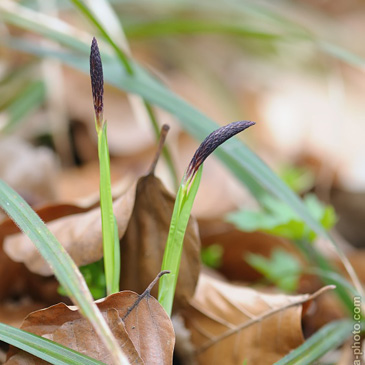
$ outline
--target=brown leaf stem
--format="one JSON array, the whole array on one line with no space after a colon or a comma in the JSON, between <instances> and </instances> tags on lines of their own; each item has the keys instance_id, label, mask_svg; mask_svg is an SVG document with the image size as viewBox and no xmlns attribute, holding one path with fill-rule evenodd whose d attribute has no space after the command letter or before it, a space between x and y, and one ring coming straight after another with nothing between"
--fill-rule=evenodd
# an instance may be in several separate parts
<instances>
[{"instance_id":1,"label":"brown leaf stem","mask_svg":"<svg viewBox=\"0 0 365 365\"><path fill-rule=\"evenodd\" d=\"M155 154L155 157L150 167L148 175L154 175L155 169L160 156L166 140L167 134L170 128L169 125L165 124L163 125L162 125L160 134L159 139L157 150Z\"/></svg>"},{"instance_id":2,"label":"brown leaf stem","mask_svg":"<svg viewBox=\"0 0 365 365\"><path fill-rule=\"evenodd\" d=\"M138 298L131 307L128 308L127 313L123 316L122 320L125 321L125 320L128 316L139 304L146 296L150 296L150 293L152 289L157 282L163 275L168 274L171 272L167 270L163 270L165 271L161 271L149 285L146 289L142 294L138 296Z\"/></svg>"}]
</instances>

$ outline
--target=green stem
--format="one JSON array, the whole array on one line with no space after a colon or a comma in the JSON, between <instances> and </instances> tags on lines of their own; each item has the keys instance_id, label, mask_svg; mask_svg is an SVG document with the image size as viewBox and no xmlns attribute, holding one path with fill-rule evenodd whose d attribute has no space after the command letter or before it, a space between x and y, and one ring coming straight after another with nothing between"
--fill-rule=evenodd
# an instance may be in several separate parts
<instances>
[{"instance_id":1,"label":"green stem","mask_svg":"<svg viewBox=\"0 0 365 365\"><path fill-rule=\"evenodd\" d=\"M159 285L158 300L170 317L171 315L174 296L178 277L185 233L189 220L192 207L200 182L202 171L202 166L201 166L192 181L186 182L184 177L177 194L174 207L170 225L170 228L165 249L161 271L167 270L170 271L170 275L165 275L160 278Z\"/></svg>"},{"instance_id":2,"label":"green stem","mask_svg":"<svg viewBox=\"0 0 365 365\"><path fill-rule=\"evenodd\" d=\"M113 206L111 190L110 165L110 160L107 139L107 123L104 121L102 128L98 130L98 149L100 168L100 202L101 208L102 230L103 241L104 263L106 280L107 294L108 295L119 291L119 275L116 279L116 274L121 269L115 267L116 262L115 257L117 253L115 251L115 224L113 210Z\"/></svg>"},{"instance_id":3,"label":"green stem","mask_svg":"<svg viewBox=\"0 0 365 365\"><path fill-rule=\"evenodd\" d=\"M85 5L83 1L79 0L71 0L76 7L89 19L111 45L120 61L123 65L126 71L130 75L134 75L134 71L132 65L127 56L122 50L114 41L98 20L94 15L87 5ZM167 146L164 146L163 151L163 156L165 159L173 179L174 185L177 189L178 185L179 187L176 171L174 167L170 152ZM157 140L159 136L159 130L158 123L150 103L143 99L143 102L155 133Z\"/></svg>"}]
</instances>

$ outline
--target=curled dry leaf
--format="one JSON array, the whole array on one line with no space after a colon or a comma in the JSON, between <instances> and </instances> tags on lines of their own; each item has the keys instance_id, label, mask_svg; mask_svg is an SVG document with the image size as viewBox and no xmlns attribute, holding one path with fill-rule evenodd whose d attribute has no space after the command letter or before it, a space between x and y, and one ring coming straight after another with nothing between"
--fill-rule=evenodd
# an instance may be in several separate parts
<instances>
[{"instance_id":1,"label":"curled dry leaf","mask_svg":"<svg viewBox=\"0 0 365 365\"><path fill-rule=\"evenodd\" d=\"M156 299L150 296L150 287L141 295L129 291L125 291L111 295L96 303L110 327L119 344L128 358L131 364L171 364L175 339L173 327L168 316ZM62 303L60 303L51 307L31 313L23 322L21 329L37 334L94 358L107 364L112 364L112 359L90 324L74 307L69 307ZM7 365L24 364L46 364L46 362L15 348L11 348L8 355Z\"/></svg>"},{"instance_id":2,"label":"curled dry leaf","mask_svg":"<svg viewBox=\"0 0 365 365\"><path fill-rule=\"evenodd\" d=\"M121 288L127 288L138 292L144 289L159 270L161 266L175 199L166 189L160 180L152 173L139 179L137 185L135 203L130 221L125 234L121 241L121 273L120 282ZM194 293L200 270L200 242L196 220L190 217L185 236L179 275L175 297L175 308L187 303ZM157 287L152 295L157 296Z\"/></svg>"},{"instance_id":3,"label":"curled dry leaf","mask_svg":"<svg viewBox=\"0 0 365 365\"><path fill-rule=\"evenodd\" d=\"M311 300L324 291L333 287L325 287L314 294L291 296L280 294L267 294L245 287L232 285L202 273L194 296L190 302L190 306L182 312L187 327L191 332L191 339L195 348L198 364L222 364L229 365L241 364L245 361L249 364L272 364L304 342L301 325L302 312L306 310Z\"/></svg>"},{"instance_id":4,"label":"curled dry leaf","mask_svg":"<svg viewBox=\"0 0 365 365\"><path fill-rule=\"evenodd\" d=\"M50 230L64 247L78 266L82 266L99 260L103 256L102 241L102 230L101 223L100 208L98 207L84 213L75 214L57 219L47 224ZM28 237L22 234L6 237L4 243L4 251L15 261L24 263L30 271L45 276L52 275L52 270L44 260ZM135 196L135 183L128 190L113 203L114 213L117 221L119 237L122 237L127 227L132 212Z\"/></svg>"}]
</instances>

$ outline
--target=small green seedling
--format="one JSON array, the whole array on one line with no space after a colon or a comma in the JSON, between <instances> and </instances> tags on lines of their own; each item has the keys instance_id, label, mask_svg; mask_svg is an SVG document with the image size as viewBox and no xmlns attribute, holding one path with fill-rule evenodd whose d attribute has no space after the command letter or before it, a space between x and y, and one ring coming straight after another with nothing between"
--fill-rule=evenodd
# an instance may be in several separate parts
<instances>
[{"instance_id":1,"label":"small green seedling","mask_svg":"<svg viewBox=\"0 0 365 365\"><path fill-rule=\"evenodd\" d=\"M193 203L200 183L203 162L215 149L227 140L238 133L255 124L254 122L246 121L238 121L220 128L209 134L196 151L184 175L177 194L174 207L161 270L168 270L172 274L161 277L159 284L158 300L170 316L171 314L173 302L180 264L184 237Z\"/></svg>"},{"instance_id":2,"label":"small green seedling","mask_svg":"<svg viewBox=\"0 0 365 365\"><path fill-rule=\"evenodd\" d=\"M305 240L311 242L316 238L317 234L306 225L292 210L288 205L272 197L268 196L263 198L264 208L258 211L251 211L244 209L231 213L226 216L226 220L234 225L239 229L248 232L259 230L263 231L267 233L287 238L291 240ZM337 218L333 207L322 203L318 199L314 194L307 194L304 198L304 203L313 217L324 229L329 230L336 222Z\"/></svg>"},{"instance_id":3,"label":"small green seedling","mask_svg":"<svg viewBox=\"0 0 365 365\"><path fill-rule=\"evenodd\" d=\"M98 46L96 39L93 38L91 47L90 60L90 71L92 91L95 115L95 124L98 137L98 150L100 169L100 198L102 225L103 248L104 256L104 265L106 281L107 295L118 292L119 290L120 266L120 249L116 223L113 211L113 206L111 190L110 165L110 160L107 139L107 123L103 116L103 99L104 87L102 63Z\"/></svg>"},{"instance_id":4,"label":"small green seedling","mask_svg":"<svg viewBox=\"0 0 365 365\"><path fill-rule=\"evenodd\" d=\"M216 269L220 267L222 263L222 261L224 250L223 246L217 243L216 243L206 247L202 248L201 251L201 260L203 264L209 267Z\"/></svg>"},{"instance_id":5,"label":"small green seedling","mask_svg":"<svg viewBox=\"0 0 365 365\"><path fill-rule=\"evenodd\" d=\"M267 258L261 255L252 253L247 254L244 258L250 265L259 272L267 279L281 289L287 292L293 292L298 289L300 275L302 272L302 266L298 259L294 255L279 248L273 250L270 258Z\"/></svg>"}]
</instances>

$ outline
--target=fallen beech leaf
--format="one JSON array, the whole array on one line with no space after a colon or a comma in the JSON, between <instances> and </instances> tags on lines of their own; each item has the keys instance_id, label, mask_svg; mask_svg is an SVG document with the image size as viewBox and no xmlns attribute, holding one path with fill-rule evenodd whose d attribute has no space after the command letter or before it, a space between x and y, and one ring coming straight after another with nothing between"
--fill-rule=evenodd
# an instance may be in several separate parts
<instances>
[{"instance_id":1,"label":"fallen beech leaf","mask_svg":"<svg viewBox=\"0 0 365 365\"><path fill-rule=\"evenodd\" d=\"M50 149L43 147L34 147L29 143L22 139L13 135L6 138L2 138L0 142L1 153L0 156L0 174L3 179L18 192L32 205L53 199L56 194L55 189L56 177L59 166L55 155Z\"/></svg>"},{"instance_id":2,"label":"fallen beech leaf","mask_svg":"<svg viewBox=\"0 0 365 365\"><path fill-rule=\"evenodd\" d=\"M199 229L202 245L202 247L208 247L213 244L218 244L223 248L223 252L220 265L217 270L225 276L229 280L236 281L253 282L262 278L262 274L258 272L250 265L245 260L245 256L250 253L258 254L268 258L271 256L272 251L276 248L280 248L290 253L300 260L304 260L299 251L287 240L280 237L261 232L244 232L239 230L233 225L218 219L213 220L199 220Z\"/></svg>"},{"instance_id":3,"label":"fallen beech leaf","mask_svg":"<svg viewBox=\"0 0 365 365\"><path fill-rule=\"evenodd\" d=\"M26 268L24 264L15 262L9 258L9 256L3 251L3 240L0 236L0 302L1 302L7 299L15 298L19 299L25 297L31 297L34 301L39 301L44 303L43 307L55 303L63 299L58 293L57 289L59 285L57 281L54 277L45 277L32 273Z\"/></svg>"},{"instance_id":4,"label":"fallen beech leaf","mask_svg":"<svg viewBox=\"0 0 365 365\"><path fill-rule=\"evenodd\" d=\"M17 302L7 301L9 302L4 302L0 304L0 322L6 324L19 328L23 321L26 316L30 313L43 308L47 305L43 302L33 302L28 298Z\"/></svg>"},{"instance_id":5,"label":"fallen beech leaf","mask_svg":"<svg viewBox=\"0 0 365 365\"><path fill-rule=\"evenodd\" d=\"M191 332L191 338L196 350L197 359L199 364L241 364L245 361L249 364L272 364L304 342L301 325L302 312L306 310L311 300L324 291L334 287L329 286L324 288L312 295L307 294L303 295L291 296L280 294L267 294L245 287L232 285L202 273L200 276L196 292L190 303L190 307L182 311L187 327Z\"/></svg>"},{"instance_id":6,"label":"fallen beech leaf","mask_svg":"<svg viewBox=\"0 0 365 365\"><path fill-rule=\"evenodd\" d=\"M86 212L98 207L100 203L99 194L98 190L81 198L69 198L63 201L60 201L38 205L33 208L42 220L46 223L67 216ZM6 215L0 222L0 237L3 237L20 232L20 231L15 222ZM131 179L125 177L122 179L115 183L112 188L112 195L115 200L119 198L128 188L131 184ZM70 178L72 186L82 185L81 180L89 180L89 176L78 172L83 176L77 180L74 178ZM75 169L71 169L72 173L68 170L61 175L61 179L70 176L78 176ZM77 171L83 171L85 170L79 169ZM98 164L94 166L98 168Z\"/></svg>"},{"instance_id":7,"label":"fallen beech leaf","mask_svg":"<svg viewBox=\"0 0 365 365\"><path fill-rule=\"evenodd\" d=\"M175 199L166 189L160 180L151 173L139 179L137 183L135 205L126 232L121 241L121 273L120 282L121 288L129 288L138 292L144 289L153 278L156 272L160 270ZM194 218L190 217L185 236L179 275L174 302L177 307L187 302L194 293L200 270L200 241L196 222ZM157 296L157 290L152 292Z\"/></svg>"},{"instance_id":8,"label":"fallen beech leaf","mask_svg":"<svg viewBox=\"0 0 365 365\"><path fill-rule=\"evenodd\" d=\"M3 239L7 236L19 232L19 229L13 220L7 217L0 222L0 300L13 296L18 297L26 295L32 296L30 297L44 300L38 296L43 296L45 287L40 276L34 274L30 274L29 270L22 264L11 259L3 250ZM37 214L46 222L66 215L79 213L88 209L72 204L58 203L56 204L48 204L36 209ZM46 305L53 304L61 299L56 290L58 285L55 280L55 290L50 297L50 291L45 292L46 298ZM53 300L57 296L55 301Z\"/></svg>"},{"instance_id":9,"label":"fallen beech leaf","mask_svg":"<svg viewBox=\"0 0 365 365\"><path fill-rule=\"evenodd\" d=\"M167 272L161 272L143 293L139 295L130 291L124 291L111 295L96 304L107 321L114 335L131 363L136 364L171 364L175 339L173 327L168 316L157 300L150 295L152 287L161 275ZM69 307L62 303L60 303L51 307L31 313L23 322L21 329L31 332L66 346L108 364L113 364L109 354L89 323L79 312L75 307ZM46 362L15 348L11 347L6 364L47 364Z\"/></svg>"},{"instance_id":10,"label":"fallen beech leaf","mask_svg":"<svg viewBox=\"0 0 365 365\"><path fill-rule=\"evenodd\" d=\"M99 207L84 213L71 215L52 221L46 225L64 247L78 266L82 266L99 260L103 256L102 241L102 230L100 212ZM24 263L30 271L45 276L52 275L52 271L49 266L44 260L28 237L22 234L6 237L4 241L4 251L9 255L12 260ZM135 183L128 190L113 203L114 213L117 221L119 237L122 237L125 231L132 212L135 196Z\"/></svg>"},{"instance_id":11,"label":"fallen beech leaf","mask_svg":"<svg viewBox=\"0 0 365 365\"><path fill-rule=\"evenodd\" d=\"M52 221L65 216L86 212L95 206L88 207L80 205L68 203L54 203L52 204L46 204L39 207L35 207L33 208L43 221L46 222ZM1 237L3 237L16 233L20 231L16 224L13 220L7 217L0 222L0 231Z\"/></svg>"},{"instance_id":12,"label":"fallen beech leaf","mask_svg":"<svg viewBox=\"0 0 365 365\"><path fill-rule=\"evenodd\" d=\"M0 299L1 301L10 296L17 295L25 288L26 277L25 275L27 271L24 266L11 260L3 251L2 242L0 242ZM11 280L8 279L11 278Z\"/></svg>"}]
</instances>

